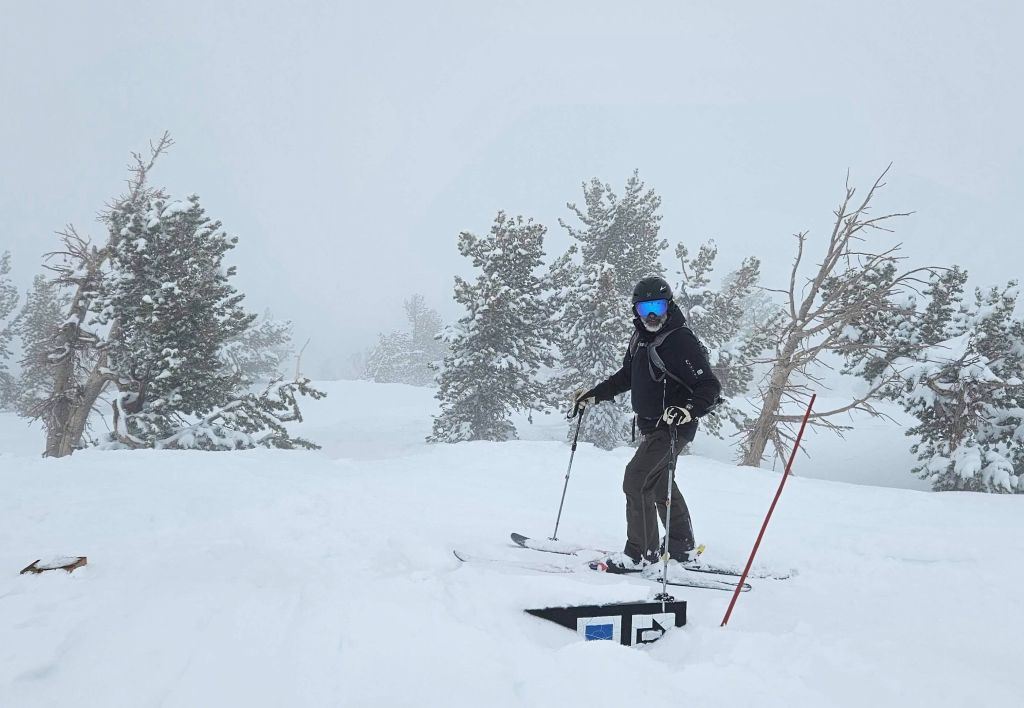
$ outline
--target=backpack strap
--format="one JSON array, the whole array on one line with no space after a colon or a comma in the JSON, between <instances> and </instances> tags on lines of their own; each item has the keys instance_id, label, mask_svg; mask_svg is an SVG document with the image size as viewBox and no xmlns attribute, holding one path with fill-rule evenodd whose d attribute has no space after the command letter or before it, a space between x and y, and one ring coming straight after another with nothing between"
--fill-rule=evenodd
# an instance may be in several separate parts
<instances>
[{"instance_id":1,"label":"backpack strap","mask_svg":"<svg viewBox=\"0 0 1024 708\"><path fill-rule=\"evenodd\" d=\"M696 338L692 330L687 325L681 325L659 333L647 346L649 369L652 380L659 381L666 376L689 391L692 395L693 391L692 387L671 372L667 367L657 351L657 347L661 345L669 336L680 330L686 330ZM629 344L629 350L630 356L634 356L639 346L639 332L634 331ZM654 367L661 373L660 377L655 374Z\"/></svg>"},{"instance_id":2,"label":"backpack strap","mask_svg":"<svg viewBox=\"0 0 1024 708\"><path fill-rule=\"evenodd\" d=\"M667 338L669 336L677 331L684 330L688 331L693 334L692 330L687 325L681 325L658 334L649 346L657 347L661 345Z\"/></svg>"},{"instance_id":3,"label":"backpack strap","mask_svg":"<svg viewBox=\"0 0 1024 708\"><path fill-rule=\"evenodd\" d=\"M680 326L659 334L648 346L648 358L649 364L656 368L662 373L662 377L666 376L682 386L689 391L692 396L693 391L692 387L687 384L669 370L660 356L657 351L657 347L666 340L668 336L679 330L685 329L692 332L687 326ZM658 379L651 368L651 374L654 381Z\"/></svg>"}]
</instances>

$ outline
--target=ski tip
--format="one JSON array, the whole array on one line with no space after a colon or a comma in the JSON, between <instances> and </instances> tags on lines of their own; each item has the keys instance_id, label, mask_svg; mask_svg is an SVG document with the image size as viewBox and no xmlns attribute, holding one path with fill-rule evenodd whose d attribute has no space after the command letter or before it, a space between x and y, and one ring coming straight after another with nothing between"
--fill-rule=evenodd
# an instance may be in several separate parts
<instances>
[{"instance_id":1,"label":"ski tip","mask_svg":"<svg viewBox=\"0 0 1024 708\"><path fill-rule=\"evenodd\" d=\"M526 543L528 542L529 538L521 534L513 532L511 535L511 540L516 544L525 547Z\"/></svg>"},{"instance_id":2,"label":"ski tip","mask_svg":"<svg viewBox=\"0 0 1024 708\"><path fill-rule=\"evenodd\" d=\"M467 562L468 559L460 554L458 550L453 549L452 552L455 557L460 561L465 562Z\"/></svg>"}]
</instances>

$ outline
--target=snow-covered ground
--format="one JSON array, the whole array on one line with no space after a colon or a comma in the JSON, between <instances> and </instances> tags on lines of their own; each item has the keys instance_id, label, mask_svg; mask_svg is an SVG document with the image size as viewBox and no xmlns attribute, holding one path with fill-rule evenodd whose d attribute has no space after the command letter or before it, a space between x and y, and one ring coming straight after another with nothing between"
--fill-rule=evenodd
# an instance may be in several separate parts
<instances>
[{"instance_id":1,"label":"snow-covered ground","mask_svg":"<svg viewBox=\"0 0 1024 708\"><path fill-rule=\"evenodd\" d=\"M686 705L701 706L1018 706L1024 693L1020 654L1024 614L1015 583L1024 577L1023 498L1006 496L934 493L828 481L836 476L896 486L909 479L904 441L861 426L846 443L811 441L810 458L799 458L758 557L764 565L800 570L786 581L754 581L754 590L742 596L728 628L718 627L729 599L726 592L682 589L674 594L689 603L689 624L647 648L629 649L606 642L583 642L569 631L522 613L525 607L646 599L658 588L642 580L594 574L556 575L460 564L450 553L453 547L517 559L534 553L508 546L508 532L550 535L568 461L563 424L549 416L521 426L524 442L427 445L431 390L340 381L326 384L328 399L307 403L303 433L324 445L322 452L82 452L63 460L39 459L40 433L9 416L0 417L0 706L562 706ZM724 446L704 439L680 464L679 478L709 558L737 563L745 558L778 482L778 472L731 466ZM608 547L621 545L624 524L620 482L629 449L604 452L583 444L576 456L559 537ZM88 555L89 565L69 574L17 575L37 557Z\"/></svg>"}]
</instances>

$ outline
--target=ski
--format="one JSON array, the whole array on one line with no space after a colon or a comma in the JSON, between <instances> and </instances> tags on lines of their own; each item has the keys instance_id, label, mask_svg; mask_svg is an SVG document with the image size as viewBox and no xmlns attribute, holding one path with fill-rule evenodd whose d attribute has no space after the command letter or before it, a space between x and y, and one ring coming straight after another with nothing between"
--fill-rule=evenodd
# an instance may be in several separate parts
<instances>
[{"instance_id":1,"label":"ski","mask_svg":"<svg viewBox=\"0 0 1024 708\"><path fill-rule=\"evenodd\" d=\"M516 545L523 548L549 553L579 557L591 560L596 560L595 556L605 556L611 552L603 550L562 541L539 540L530 538L518 533L511 533L511 539ZM697 560L682 564L685 569L692 572L727 576L738 578L742 576L742 568L738 568L708 563L698 557ZM753 570L748 574L749 578L782 580L790 578L796 572L774 572ZM703 550L703 545L698 548Z\"/></svg>"},{"instance_id":2,"label":"ski","mask_svg":"<svg viewBox=\"0 0 1024 708\"><path fill-rule=\"evenodd\" d=\"M512 541L520 547L539 551L573 556L578 555L582 552L590 552L599 553L605 555L610 552L602 550L563 541L543 540L535 539L513 532L511 536Z\"/></svg>"},{"instance_id":3,"label":"ski","mask_svg":"<svg viewBox=\"0 0 1024 708\"><path fill-rule=\"evenodd\" d=\"M697 587L730 591L735 590L739 581L733 581L691 576L689 568L678 565L669 567L669 578L666 584L671 585ZM591 561L586 564L588 568L597 572L604 572L612 574L637 576L661 584L662 582L662 564L657 564L634 570L609 571L603 561ZM750 583L744 582L741 591L749 591L751 587Z\"/></svg>"},{"instance_id":4,"label":"ski","mask_svg":"<svg viewBox=\"0 0 1024 708\"><path fill-rule=\"evenodd\" d=\"M481 556L455 549L452 554L460 561L465 563L507 567L546 573L561 574L571 574L583 569L596 572L602 572L596 566L592 567L590 563L563 566L551 563L546 563L493 558ZM700 577L687 577L685 569L677 569L675 573L670 572L668 585L701 589L732 591L736 590L737 582ZM627 574L657 583L663 582L659 570L652 566L649 570L658 574L649 574L638 572ZM752 588L749 583L744 583L741 591L748 591Z\"/></svg>"},{"instance_id":5,"label":"ski","mask_svg":"<svg viewBox=\"0 0 1024 708\"><path fill-rule=\"evenodd\" d=\"M458 560L467 563L495 565L511 567L548 573L560 573L567 574L574 573L575 569L569 566L563 566L553 563L546 563L501 559L485 557L455 549L453 553Z\"/></svg>"}]
</instances>

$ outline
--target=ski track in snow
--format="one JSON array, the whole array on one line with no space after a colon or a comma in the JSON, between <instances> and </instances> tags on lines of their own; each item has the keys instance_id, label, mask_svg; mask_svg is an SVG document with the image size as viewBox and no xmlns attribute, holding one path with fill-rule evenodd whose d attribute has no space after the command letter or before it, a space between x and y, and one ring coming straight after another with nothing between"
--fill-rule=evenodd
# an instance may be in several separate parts
<instances>
[{"instance_id":1,"label":"ski track in snow","mask_svg":"<svg viewBox=\"0 0 1024 708\"><path fill-rule=\"evenodd\" d=\"M1024 632L1024 608L1013 599L1022 571L1021 497L932 493L813 480L814 458L799 458L758 556L763 566L800 569L787 581L753 580L726 629L719 628L729 593L674 588L675 597L689 601L687 626L642 649L579 640L572 632L522 613L526 607L649 599L659 589L647 581L599 574L559 575L458 563L452 547L497 557L544 560L548 556L512 546L510 530L547 538L553 526L569 457L554 416L521 430L528 441L427 446L432 390L357 382L327 383L328 399L305 403L303 434L324 444L323 452L82 452L63 460L40 460L41 433L4 414L0 423L0 706L560 706L689 704L703 706L1017 706L1024 691L1016 649ZM735 467L694 454L680 459L679 480L710 561L743 563L778 483L777 472ZM569 541L619 549L624 529L621 474L631 451L579 446L558 536ZM17 572L34 559L86 554L87 567L20 577ZM905 471L876 471L894 481Z\"/></svg>"}]
</instances>

